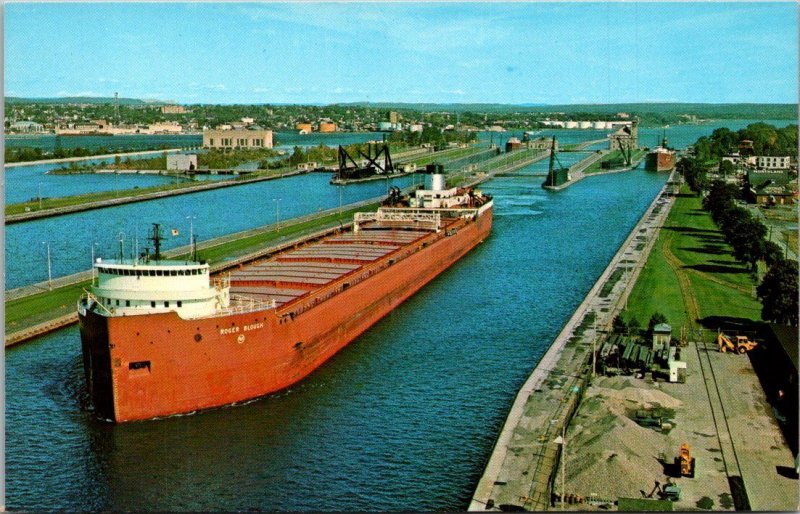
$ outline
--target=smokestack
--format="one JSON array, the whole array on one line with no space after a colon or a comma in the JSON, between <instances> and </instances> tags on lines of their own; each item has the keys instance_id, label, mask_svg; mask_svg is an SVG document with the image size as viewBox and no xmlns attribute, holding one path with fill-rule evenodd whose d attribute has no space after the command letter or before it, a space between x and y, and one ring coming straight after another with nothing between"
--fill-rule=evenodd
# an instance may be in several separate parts
<instances>
[{"instance_id":1,"label":"smokestack","mask_svg":"<svg viewBox=\"0 0 800 514\"><path fill-rule=\"evenodd\" d=\"M445 178L443 174L432 174L432 185L431 189L434 191L441 191L445 190Z\"/></svg>"}]
</instances>

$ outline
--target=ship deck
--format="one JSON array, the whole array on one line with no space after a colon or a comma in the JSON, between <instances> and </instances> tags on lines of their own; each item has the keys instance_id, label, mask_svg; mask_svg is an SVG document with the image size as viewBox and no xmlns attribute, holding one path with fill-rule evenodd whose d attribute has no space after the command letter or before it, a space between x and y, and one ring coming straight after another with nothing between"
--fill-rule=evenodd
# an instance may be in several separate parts
<instances>
[{"instance_id":1,"label":"ship deck","mask_svg":"<svg viewBox=\"0 0 800 514\"><path fill-rule=\"evenodd\" d=\"M267 260L249 265L230 274L230 289L232 304L251 302L268 302L277 308L306 297L335 281L351 276L359 276L364 267L391 256L431 235L431 230L385 228L367 225L357 233L348 232L329 237L321 241L279 254ZM444 228L454 220L443 222Z\"/></svg>"}]
</instances>

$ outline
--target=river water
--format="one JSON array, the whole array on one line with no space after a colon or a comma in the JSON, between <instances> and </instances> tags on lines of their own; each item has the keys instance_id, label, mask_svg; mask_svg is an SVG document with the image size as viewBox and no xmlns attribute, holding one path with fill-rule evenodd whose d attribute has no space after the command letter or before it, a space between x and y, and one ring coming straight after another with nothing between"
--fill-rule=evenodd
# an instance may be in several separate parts
<instances>
[{"instance_id":1,"label":"river water","mask_svg":"<svg viewBox=\"0 0 800 514\"><path fill-rule=\"evenodd\" d=\"M604 268L663 183L666 175L636 172L588 178L559 193L543 191L536 177L498 178L481 187L495 196L495 223L491 237L292 390L242 405L162 420L112 426L96 420L86 410L77 327L69 328L6 351L7 503L10 508L88 510L104 509L341 510L464 510L518 387Z\"/></svg>"}]
</instances>

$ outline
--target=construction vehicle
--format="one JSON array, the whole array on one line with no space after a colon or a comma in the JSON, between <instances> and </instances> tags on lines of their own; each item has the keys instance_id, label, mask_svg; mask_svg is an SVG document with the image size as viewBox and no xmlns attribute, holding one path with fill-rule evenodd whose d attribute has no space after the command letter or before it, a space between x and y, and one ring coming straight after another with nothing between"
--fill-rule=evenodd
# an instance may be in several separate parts
<instances>
[{"instance_id":1,"label":"construction vehicle","mask_svg":"<svg viewBox=\"0 0 800 514\"><path fill-rule=\"evenodd\" d=\"M644 497L648 498L652 498L654 493L658 492L659 498L663 500L678 501L680 498L681 491L680 487L668 481L663 487L659 481L655 481L654 488Z\"/></svg>"},{"instance_id":2,"label":"construction vehicle","mask_svg":"<svg viewBox=\"0 0 800 514\"><path fill-rule=\"evenodd\" d=\"M691 457L689 445L685 443L680 446L678 458L676 456L676 466L680 472L680 476L685 476L693 479L695 472L695 459Z\"/></svg>"},{"instance_id":3,"label":"construction vehicle","mask_svg":"<svg viewBox=\"0 0 800 514\"><path fill-rule=\"evenodd\" d=\"M739 335L735 336L735 342L730 339L724 332L719 332L717 340L719 351L723 353L730 351L736 353L743 354L755 348L759 344L755 341L751 341L745 336Z\"/></svg>"}]
</instances>

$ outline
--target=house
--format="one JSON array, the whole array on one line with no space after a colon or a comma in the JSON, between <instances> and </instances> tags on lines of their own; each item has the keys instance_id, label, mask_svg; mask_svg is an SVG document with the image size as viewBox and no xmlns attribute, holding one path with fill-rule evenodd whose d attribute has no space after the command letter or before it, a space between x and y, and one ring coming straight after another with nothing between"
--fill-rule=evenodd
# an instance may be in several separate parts
<instances>
[{"instance_id":1,"label":"house","mask_svg":"<svg viewBox=\"0 0 800 514\"><path fill-rule=\"evenodd\" d=\"M665 323L661 323L654 326L652 334L652 347L653 351L659 351L670 346L671 340L671 326Z\"/></svg>"},{"instance_id":2,"label":"house","mask_svg":"<svg viewBox=\"0 0 800 514\"><path fill-rule=\"evenodd\" d=\"M788 170L776 170L772 171L756 170L751 170L747 173L746 182L746 191L749 201L764 205L788 205L793 204L797 195L797 191L795 181L790 178Z\"/></svg>"}]
</instances>

